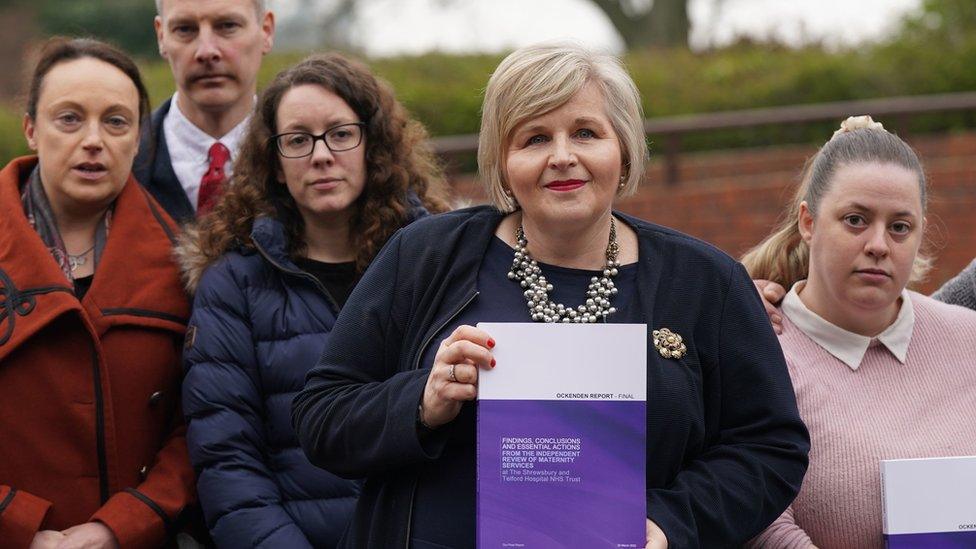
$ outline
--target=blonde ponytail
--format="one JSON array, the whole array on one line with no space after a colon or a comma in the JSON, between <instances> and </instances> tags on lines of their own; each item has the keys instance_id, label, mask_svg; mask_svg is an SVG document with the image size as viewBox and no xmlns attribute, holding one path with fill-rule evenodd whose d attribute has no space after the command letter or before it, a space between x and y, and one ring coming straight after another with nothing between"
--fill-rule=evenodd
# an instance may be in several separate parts
<instances>
[{"instance_id":1,"label":"blonde ponytail","mask_svg":"<svg viewBox=\"0 0 976 549\"><path fill-rule=\"evenodd\" d=\"M772 233L759 244L748 251L741 260L752 279L763 279L773 281L788 289L796 282L807 277L809 262L809 250L799 231L798 222L800 205L807 193L810 166L812 162L808 160L801 183L798 187L787 211Z\"/></svg>"},{"instance_id":2,"label":"blonde ponytail","mask_svg":"<svg viewBox=\"0 0 976 549\"><path fill-rule=\"evenodd\" d=\"M926 177L920 161L913 149L896 135L886 130L869 116L859 116L846 119L832 137L806 163L800 183L786 215L771 234L741 258L752 279L772 280L788 289L796 282L807 278L809 267L809 249L799 233L798 225L800 204L806 202L810 213L815 216L837 170L844 165L867 162L890 163L904 168L916 174L918 178L922 210L926 211L927 201ZM921 249L916 255L909 284L923 281L931 266L933 260Z\"/></svg>"}]
</instances>

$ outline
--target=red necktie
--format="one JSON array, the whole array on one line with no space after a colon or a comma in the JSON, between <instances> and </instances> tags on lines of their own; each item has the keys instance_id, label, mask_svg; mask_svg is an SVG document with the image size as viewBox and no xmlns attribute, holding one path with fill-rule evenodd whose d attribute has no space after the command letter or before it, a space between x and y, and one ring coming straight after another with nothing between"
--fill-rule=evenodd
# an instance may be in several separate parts
<instances>
[{"instance_id":1,"label":"red necktie","mask_svg":"<svg viewBox=\"0 0 976 549\"><path fill-rule=\"evenodd\" d=\"M225 165L230 158L230 152L228 148L219 142L215 142L208 151L209 165L207 172L202 177L198 195L198 205L196 214L198 218L203 216L211 211L223 192L226 181Z\"/></svg>"}]
</instances>

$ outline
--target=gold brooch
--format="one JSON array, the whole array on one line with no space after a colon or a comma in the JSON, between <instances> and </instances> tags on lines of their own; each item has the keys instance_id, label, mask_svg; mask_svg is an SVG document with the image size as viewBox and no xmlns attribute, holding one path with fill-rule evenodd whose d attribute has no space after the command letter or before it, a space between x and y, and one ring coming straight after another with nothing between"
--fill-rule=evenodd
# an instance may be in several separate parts
<instances>
[{"instance_id":1,"label":"gold brooch","mask_svg":"<svg viewBox=\"0 0 976 549\"><path fill-rule=\"evenodd\" d=\"M653 330L652 333L654 346L663 358L681 358L686 354L687 350L681 336L673 332L666 328L662 328L659 330Z\"/></svg>"}]
</instances>

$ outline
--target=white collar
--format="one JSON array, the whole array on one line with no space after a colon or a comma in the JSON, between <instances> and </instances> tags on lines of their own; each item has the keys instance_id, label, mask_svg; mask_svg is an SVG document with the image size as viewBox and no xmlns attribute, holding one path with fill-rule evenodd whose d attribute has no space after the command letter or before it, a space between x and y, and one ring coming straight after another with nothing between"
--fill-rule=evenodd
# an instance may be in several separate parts
<instances>
[{"instance_id":1,"label":"white collar","mask_svg":"<svg viewBox=\"0 0 976 549\"><path fill-rule=\"evenodd\" d=\"M807 308L797 294L806 280L802 280L795 283L783 300L782 311L797 328L828 352L856 371L873 339L877 339L882 344L904 365L913 332L915 317L912 303L908 290L903 290L901 296L902 303L898 314L894 322L875 338L868 337L848 331L829 322Z\"/></svg>"},{"instance_id":2,"label":"white collar","mask_svg":"<svg viewBox=\"0 0 976 549\"><path fill-rule=\"evenodd\" d=\"M218 141L225 145L231 153L231 162L237 157L238 147L245 134L251 114L246 117L237 125L218 139L211 136L198 127L186 117L179 107L179 96L178 92L173 95L170 109L167 115L167 122L171 124L172 134L179 142L175 148L179 149L181 154L188 156L205 166L209 161L209 148ZM167 142L167 146L173 147Z\"/></svg>"}]
</instances>

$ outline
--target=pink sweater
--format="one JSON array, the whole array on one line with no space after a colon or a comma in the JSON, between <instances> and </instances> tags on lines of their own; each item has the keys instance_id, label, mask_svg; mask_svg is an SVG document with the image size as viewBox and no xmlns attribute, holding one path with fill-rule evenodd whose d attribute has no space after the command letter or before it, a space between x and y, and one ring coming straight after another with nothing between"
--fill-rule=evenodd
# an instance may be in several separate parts
<instances>
[{"instance_id":1,"label":"pink sweater","mask_svg":"<svg viewBox=\"0 0 976 549\"><path fill-rule=\"evenodd\" d=\"M905 364L900 363L884 346L873 342L856 372L835 358L795 327L785 315L781 341L797 397L799 411L811 434L810 465L799 494L788 510L749 545L764 548L806 548L813 544L823 549L844 547L859 548L883 547L879 463L883 459L976 455L976 311L950 306L911 291L915 315L915 325Z\"/></svg>"}]
</instances>

